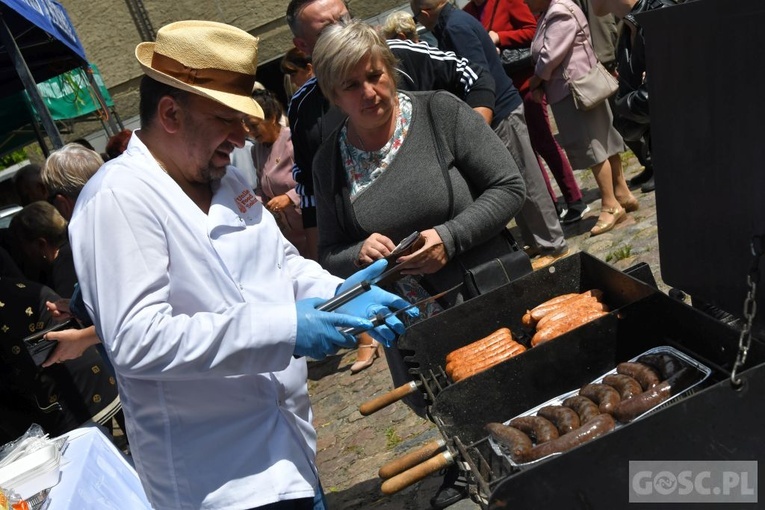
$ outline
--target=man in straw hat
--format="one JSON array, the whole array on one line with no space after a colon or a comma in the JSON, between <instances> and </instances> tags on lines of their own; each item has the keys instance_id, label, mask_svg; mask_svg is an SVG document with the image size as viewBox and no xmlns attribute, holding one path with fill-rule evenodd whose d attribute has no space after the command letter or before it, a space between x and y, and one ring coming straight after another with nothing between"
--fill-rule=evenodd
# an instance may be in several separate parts
<instances>
[{"instance_id":1,"label":"man in straw hat","mask_svg":"<svg viewBox=\"0 0 765 510\"><path fill-rule=\"evenodd\" d=\"M228 164L231 150L244 144L246 116L262 117L262 110L250 96L256 69L258 39L234 27L206 21L179 21L159 29L156 43L140 43L135 54L145 73L140 86L141 129L134 133L123 156L106 163L80 192L69 231L85 302L116 370L137 470L153 507L160 509L312 508L319 481L314 463L316 439L307 392L307 355L318 359L354 344L354 338L337 330L346 327L372 328L369 315L407 305L404 300L375 287L331 313L316 311L316 306L332 296L381 273L385 263L357 273L344 281L325 272L315 262L303 259L281 234L272 216L260 205L242 175ZM404 328L398 320L388 319L388 325L376 327L372 333L388 343Z\"/></svg>"}]
</instances>

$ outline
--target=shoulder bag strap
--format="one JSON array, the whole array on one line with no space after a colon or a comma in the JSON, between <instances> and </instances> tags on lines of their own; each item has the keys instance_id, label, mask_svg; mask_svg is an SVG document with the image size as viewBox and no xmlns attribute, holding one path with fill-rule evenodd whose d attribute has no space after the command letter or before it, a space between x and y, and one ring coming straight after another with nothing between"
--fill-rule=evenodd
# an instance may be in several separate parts
<instances>
[{"instance_id":1,"label":"shoulder bag strap","mask_svg":"<svg viewBox=\"0 0 765 510\"><path fill-rule=\"evenodd\" d=\"M596 61L596 66L600 59L598 59L591 41L591 36L587 34L577 16L575 12L570 5L566 4L566 6L572 14L580 30L585 36L585 45L589 47L593 56L594 56ZM581 14L584 14L583 10Z\"/></svg>"},{"instance_id":2,"label":"shoulder bag strap","mask_svg":"<svg viewBox=\"0 0 765 510\"><path fill-rule=\"evenodd\" d=\"M492 30L493 24L493 23L497 10L500 0L495 0L495 2L490 20L489 26L487 30L487 32L491 30Z\"/></svg>"},{"instance_id":3,"label":"shoulder bag strap","mask_svg":"<svg viewBox=\"0 0 765 510\"><path fill-rule=\"evenodd\" d=\"M433 117L431 105L432 100L436 93L433 93L429 98L427 104L428 116L431 128L431 133L434 140L434 144L438 161L446 184L448 196L448 216L450 220L454 215L454 194L446 163L444 159L444 154L441 139L437 132L436 124Z\"/></svg>"}]
</instances>

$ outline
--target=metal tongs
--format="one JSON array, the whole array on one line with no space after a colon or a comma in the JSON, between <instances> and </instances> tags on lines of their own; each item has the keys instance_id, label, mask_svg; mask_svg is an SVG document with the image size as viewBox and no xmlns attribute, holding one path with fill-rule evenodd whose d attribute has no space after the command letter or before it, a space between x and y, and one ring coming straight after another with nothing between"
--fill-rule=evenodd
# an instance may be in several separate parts
<instances>
[{"instance_id":1,"label":"metal tongs","mask_svg":"<svg viewBox=\"0 0 765 510\"><path fill-rule=\"evenodd\" d=\"M391 267L370 281L364 280L355 286L325 302L316 309L320 311L332 311L347 303L356 297L370 290L372 285L384 280L388 277L402 270L397 264L393 264ZM420 233L415 231L400 242L388 257L393 257L403 252L410 247L419 239Z\"/></svg>"},{"instance_id":2,"label":"metal tongs","mask_svg":"<svg viewBox=\"0 0 765 510\"><path fill-rule=\"evenodd\" d=\"M411 309L417 307L430 303L462 287L463 283L460 283L451 288L419 301L394 312L387 313L381 312L377 313L370 319L372 323L372 328L347 328L339 330L343 333L354 336L384 324L387 319L393 316L398 317L405 313Z\"/></svg>"}]
</instances>

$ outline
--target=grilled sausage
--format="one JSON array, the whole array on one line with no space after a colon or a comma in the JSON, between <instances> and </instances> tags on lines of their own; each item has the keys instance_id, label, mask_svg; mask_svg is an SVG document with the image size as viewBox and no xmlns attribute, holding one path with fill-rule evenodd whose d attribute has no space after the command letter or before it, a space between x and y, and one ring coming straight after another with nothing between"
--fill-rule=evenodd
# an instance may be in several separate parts
<instances>
[{"instance_id":1,"label":"grilled sausage","mask_svg":"<svg viewBox=\"0 0 765 510\"><path fill-rule=\"evenodd\" d=\"M591 289L580 294L584 295L591 296L595 297L598 301L602 301L604 294L602 290L598 289Z\"/></svg>"},{"instance_id":2,"label":"grilled sausage","mask_svg":"<svg viewBox=\"0 0 765 510\"><path fill-rule=\"evenodd\" d=\"M451 373L446 372L455 382L475 374L492 366L508 359L526 350L522 345L516 344L505 349L489 354L484 357L475 359L469 362L461 363L454 365Z\"/></svg>"},{"instance_id":3,"label":"grilled sausage","mask_svg":"<svg viewBox=\"0 0 765 510\"><path fill-rule=\"evenodd\" d=\"M473 354L474 352L489 348L508 338L512 338L511 331L507 328L501 328L479 340L470 343L449 353L446 358L447 362L453 361L459 358Z\"/></svg>"},{"instance_id":4,"label":"grilled sausage","mask_svg":"<svg viewBox=\"0 0 765 510\"><path fill-rule=\"evenodd\" d=\"M563 303L580 295L576 293L569 293L561 295L555 297L540 304L528 312L533 322L535 323L547 314L559 307Z\"/></svg>"},{"instance_id":5,"label":"grilled sausage","mask_svg":"<svg viewBox=\"0 0 765 510\"><path fill-rule=\"evenodd\" d=\"M531 345L534 347L542 343L549 341L570 331L577 328L582 325L599 318L607 314L608 312L592 310L583 310L580 312L576 312L569 315L569 317L556 321L548 327L537 330L532 339Z\"/></svg>"},{"instance_id":6,"label":"grilled sausage","mask_svg":"<svg viewBox=\"0 0 765 510\"><path fill-rule=\"evenodd\" d=\"M592 384L588 384L581 388L579 392L580 395L590 399L597 404L601 413L609 413L613 410L615 406L619 404L621 400L619 393L613 388L605 384L600 384L594 383Z\"/></svg>"},{"instance_id":7,"label":"grilled sausage","mask_svg":"<svg viewBox=\"0 0 765 510\"><path fill-rule=\"evenodd\" d=\"M525 459L532 447L532 442L528 435L521 431L513 427L508 426L501 423L492 422L487 424L485 428L494 440L505 447L510 450L510 457L516 462L525 462Z\"/></svg>"},{"instance_id":8,"label":"grilled sausage","mask_svg":"<svg viewBox=\"0 0 765 510\"><path fill-rule=\"evenodd\" d=\"M560 436L580 427L580 419L578 414L571 408L562 406L545 406L538 410L537 415L547 419L555 425L559 432Z\"/></svg>"},{"instance_id":9,"label":"grilled sausage","mask_svg":"<svg viewBox=\"0 0 765 510\"><path fill-rule=\"evenodd\" d=\"M665 353L657 353L655 354L647 354L639 357L637 361L653 368L660 374L662 380L668 379L681 370L684 366L680 360L669 354Z\"/></svg>"},{"instance_id":10,"label":"grilled sausage","mask_svg":"<svg viewBox=\"0 0 765 510\"><path fill-rule=\"evenodd\" d=\"M614 417L619 421L623 423L630 422L640 415L667 400L671 397L669 384L665 381L625 401L616 406L613 412Z\"/></svg>"},{"instance_id":11,"label":"grilled sausage","mask_svg":"<svg viewBox=\"0 0 765 510\"><path fill-rule=\"evenodd\" d=\"M512 337L511 331L507 328L501 328L483 338L466 345L451 352L446 357L446 361L448 362L454 359L471 352L485 348L499 341L508 336Z\"/></svg>"},{"instance_id":12,"label":"grilled sausage","mask_svg":"<svg viewBox=\"0 0 765 510\"><path fill-rule=\"evenodd\" d=\"M592 297L584 297L568 301L559 309L544 316L537 324L537 330L543 329L558 321L566 318L573 314L579 313L586 310L601 311L606 312L610 311L609 307L605 304Z\"/></svg>"},{"instance_id":13,"label":"grilled sausage","mask_svg":"<svg viewBox=\"0 0 765 510\"><path fill-rule=\"evenodd\" d=\"M655 369L641 363L629 362L624 362L617 365L617 373L631 376L639 382L644 391L649 389L655 385L659 384L660 380L659 375Z\"/></svg>"},{"instance_id":14,"label":"grilled sausage","mask_svg":"<svg viewBox=\"0 0 765 510\"><path fill-rule=\"evenodd\" d=\"M640 394L622 402L615 408L613 414L616 419L623 423L629 422L646 412L666 401L672 396L680 393L686 389L692 384L697 381L700 376L700 373L686 366L668 379Z\"/></svg>"},{"instance_id":15,"label":"grilled sausage","mask_svg":"<svg viewBox=\"0 0 765 510\"><path fill-rule=\"evenodd\" d=\"M574 301L588 297L592 297L599 301L602 299L603 293L597 289L591 289L580 294L572 293L560 295L544 302L526 313L522 319L523 326L532 327L545 316L570 305Z\"/></svg>"},{"instance_id":16,"label":"grilled sausage","mask_svg":"<svg viewBox=\"0 0 765 510\"><path fill-rule=\"evenodd\" d=\"M552 454L565 452L575 447L602 436L615 428L615 422L611 415L607 414L601 414L579 428L566 434L556 439L533 447L525 457L528 462L540 459Z\"/></svg>"},{"instance_id":17,"label":"grilled sausage","mask_svg":"<svg viewBox=\"0 0 765 510\"><path fill-rule=\"evenodd\" d=\"M590 421L600 414L601 414L599 408L592 400L580 395L575 395L568 398L563 401L562 405L575 411L579 417L581 425L585 425L589 421Z\"/></svg>"},{"instance_id":18,"label":"grilled sausage","mask_svg":"<svg viewBox=\"0 0 765 510\"><path fill-rule=\"evenodd\" d=\"M521 353L525 352L526 348L522 344L515 343L515 345L506 350L499 353L483 359L477 360L473 363L465 366L461 365L455 368L451 375L454 383L488 369Z\"/></svg>"},{"instance_id":19,"label":"grilled sausage","mask_svg":"<svg viewBox=\"0 0 765 510\"><path fill-rule=\"evenodd\" d=\"M454 371L460 368L464 368L472 366L481 361L490 358L495 357L503 353L509 349L514 348L520 345L508 336L496 343L484 349L460 356L447 363L445 369L448 375L452 376Z\"/></svg>"},{"instance_id":20,"label":"grilled sausage","mask_svg":"<svg viewBox=\"0 0 765 510\"><path fill-rule=\"evenodd\" d=\"M464 364L470 364L475 360L485 358L519 344L512 339L510 335L506 335L501 337L498 341L486 347L477 349L471 352L467 352L451 359L447 364L447 368L450 364L454 369L454 366Z\"/></svg>"},{"instance_id":21,"label":"grilled sausage","mask_svg":"<svg viewBox=\"0 0 765 510\"><path fill-rule=\"evenodd\" d=\"M622 401L642 393L643 390L639 382L630 376L622 374L609 374L603 378L603 383L612 387L618 391Z\"/></svg>"},{"instance_id":22,"label":"grilled sausage","mask_svg":"<svg viewBox=\"0 0 765 510\"><path fill-rule=\"evenodd\" d=\"M509 425L518 429L527 434L536 444L541 444L559 437L559 432L555 425L545 418L538 416L521 416L510 421Z\"/></svg>"}]
</instances>

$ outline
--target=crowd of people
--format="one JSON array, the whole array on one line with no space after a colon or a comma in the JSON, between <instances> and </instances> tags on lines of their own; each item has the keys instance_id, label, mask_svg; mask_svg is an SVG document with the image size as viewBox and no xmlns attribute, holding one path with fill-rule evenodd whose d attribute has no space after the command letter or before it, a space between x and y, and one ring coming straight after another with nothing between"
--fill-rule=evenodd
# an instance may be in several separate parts
<instances>
[{"instance_id":1,"label":"crowd of people","mask_svg":"<svg viewBox=\"0 0 765 510\"><path fill-rule=\"evenodd\" d=\"M96 347L100 342L86 314L81 315L83 322L77 321L69 306L70 299L77 291L77 280L67 227L80 189L104 162L99 154L75 142L51 153L43 166L29 165L16 180L16 191L24 208L11 220L9 228L0 232L0 293L0 302L13 305L0 307L1 330L4 341L0 358L2 377L0 434L4 442L17 438L33 423L41 424L49 434L58 435L87 423L99 423L111 431L113 417L124 431L125 426L115 376L107 357ZM33 362L23 341L27 337L55 326L60 328L45 335L58 343L45 360L39 365Z\"/></svg>"},{"instance_id":2,"label":"crowd of people","mask_svg":"<svg viewBox=\"0 0 765 510\"><path fill-rule=\"evenodd\" d=\"M90 422L107 424L115 417L129 438L135 465L150 501L157 508L322 509L325 503L315 463L316 437L307 390L307 357L320 359L344 348L359 347L352 374L371 366L384 345L395 383L408 379L393 341L417 315L429 316L469 299L461 288L419 311L373 323L374 314L388 314L459 284L466 272L516 247L506 225L514 218L533 269L544 268L570 253L562 226L581 221L594 205L585 203L574 170L591 169L598 187L601 208L590 235L604 235L640 206L630 187L653 191L644 46L634 12L665 6L670 0L470 0L462 11L446 0L410 0L411 12L396 12L379 28L353 19L345 0L291 0L285 14L295 45L280 62L288 104L255 82L258 40L236 27L208 21L180 21L161 28L156 41L138 44L135 55L144 73L140 88L140 129L112 136L102 155L80 143L71 143L18 172L15 182L21 210L0 235L0 294L2 320L0 441L15 439L33 422L55 435ZM587 74L599 62L620 77L618 94L586 111L578 108L567 82ZM39 367L25 354L23 338L58 323L64 326L45 335L59 343ZM398 264L400 276L328 311L319 305L345 291L376 282L389 264ZM431 504L442 509L465 496L451 472ZM646 168L632 184L625 181L620 155L628 144ZM419 243L404 255L389 260L399 241L419 231ZM431 32L439 47L420 40L418 24ZM550 170L562 196L558 198L546 171ZM525 51L511 63L506 50ZM365 330L354 337L343 328ZM550 110L559 132L554 137Z\"/></svg>"}]
</instances>

